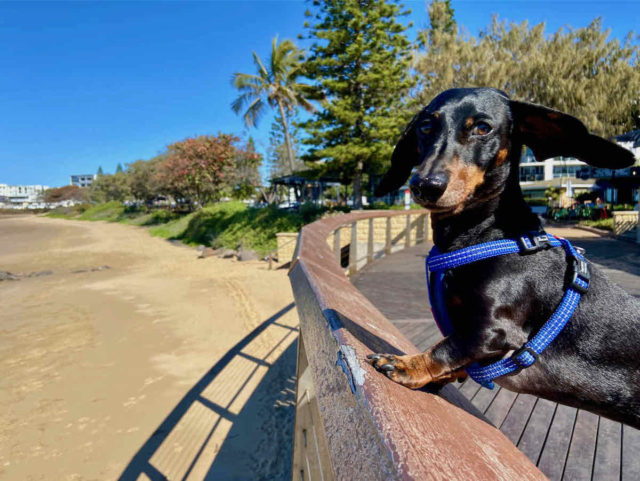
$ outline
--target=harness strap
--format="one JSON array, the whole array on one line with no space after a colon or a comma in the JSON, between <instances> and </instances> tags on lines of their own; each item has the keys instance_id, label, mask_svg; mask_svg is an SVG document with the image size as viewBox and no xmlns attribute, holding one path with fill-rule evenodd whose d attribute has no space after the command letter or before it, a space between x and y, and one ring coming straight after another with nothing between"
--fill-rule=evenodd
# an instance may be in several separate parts
<instances>
[{"instance_id":1,"label":"harness strap","mask_svg":"<svg viewBox=\"0 0 640 481\"><path fill-rule=\"evenodd\" d=\"M478 261L507 254L520 253L524 255L549 248L562 246L566 252L572 272L572 279L558 307L550 318L534 336L509 357L485 366L475 362L466 368L467 373L473 380L490 389L494 387L492 380L503 375L531 366L563 329L575 311L583 294L588 290L590 278L587 261L572 245L568 240L541 233L535 233L515 240L505 239L481 244L447 253L442 253L434 246L426 261L429 298L437 325L444 336L450 335L454 330L446 308L444 293L444 276L447 270Z\"/></svg>"},{"instance_id":2,"label":"harness strap","mask_svg":"<svg viewBox=\"0 0 640 481\"><path fill-rule=\"evenodd\" d=\"M443 254L434 246L427 259L427 266L430 272L451 269L467 264L490 258L513 253L533 253L551 247L558 247L562 245L561 240L555 237L544 234L532 234L534 235L524 236L516 240L510 239L504 239L480 244Z\"/></svg>"}]
</instances>

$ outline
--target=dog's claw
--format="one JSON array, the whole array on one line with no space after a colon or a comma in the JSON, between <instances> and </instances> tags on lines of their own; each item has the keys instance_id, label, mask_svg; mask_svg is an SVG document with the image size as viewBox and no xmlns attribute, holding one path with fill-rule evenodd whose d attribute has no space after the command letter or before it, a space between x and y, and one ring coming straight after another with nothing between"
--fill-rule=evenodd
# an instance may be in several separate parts
<instances>
[{"instance_id":1,"label":"dog's claw","mask_svg":"<svg viewBox=\"0 0 640 481\"><path fill-rule=\"evenodd\" d=\"M389 364L384 364L379 368L381 371L390 372L395 370L395 368L393 365Z\"/></svg>"},{"instance_id":2,"label":"dog's claw","mask_svg":"<svg viewBox=\"0 0 640 481\"><path fill-rule=\"evenodd\" d=\"M380 355L378 354L370 354L366 356L367 358L367 359L375 361L380 359Z\"/></svg>"}]
</instances>

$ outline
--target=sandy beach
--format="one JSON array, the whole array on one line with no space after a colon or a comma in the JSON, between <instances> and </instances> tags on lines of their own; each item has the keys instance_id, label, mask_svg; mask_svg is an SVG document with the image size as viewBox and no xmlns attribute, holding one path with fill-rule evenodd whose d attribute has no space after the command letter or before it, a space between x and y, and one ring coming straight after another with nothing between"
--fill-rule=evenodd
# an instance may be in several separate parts
<instances>
[{"instance_id":1,"label":"sandy beach","mask_svg":"<svg viewBox=\"0 0 640 481\"><path fill-rule=\"evenodd\" d=\"M297 318L285 269L269 271L265 262L241 262L216 258L198 259L196 250L151 237L145 229L116 224L58 220L34 216L0 216L0 270L22 275L19 280L0 281L0 480L196 479L289 479L295 376Z\"/></svg>"}]
</instances>

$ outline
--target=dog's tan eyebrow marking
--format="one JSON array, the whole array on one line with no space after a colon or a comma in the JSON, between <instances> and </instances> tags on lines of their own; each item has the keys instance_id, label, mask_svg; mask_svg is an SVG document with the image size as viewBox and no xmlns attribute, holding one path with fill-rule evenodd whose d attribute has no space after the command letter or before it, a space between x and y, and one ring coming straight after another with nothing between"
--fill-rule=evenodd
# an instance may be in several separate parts
<instances>
[{"instance_id":1,"label":"dog's tan eyebrow marking","mask_svg":"<svg viewBox=\"0 0 640 481\"><path fill-rule=\"evenodd\" d=\"M496 157L496 166L500 166L501 165L506 161L508 154L508 150L506 147L499 150Z\"/></svg>"},{"instance_id":2,"label":"dog's tan eyebrow marking","mask_svg":"<svg viewBox=\"0 0 640 481\"><path fill-rule=\"evenodd\" d=\"M438 119L440 117L440 113L438 112L434 112L433 115L434 118Z\"/></svg>"},{"instance_id":3,"label":"dog's tan eyebrow marking","mask_svg":"<svg viewBox=\"0 0 640 481\"><path fill-rule=\"evenodd\" d=\"M467 128L471 127L473 124L473 117L467 117L464 122L464 126Z\"/></svg>"}]
</instances>

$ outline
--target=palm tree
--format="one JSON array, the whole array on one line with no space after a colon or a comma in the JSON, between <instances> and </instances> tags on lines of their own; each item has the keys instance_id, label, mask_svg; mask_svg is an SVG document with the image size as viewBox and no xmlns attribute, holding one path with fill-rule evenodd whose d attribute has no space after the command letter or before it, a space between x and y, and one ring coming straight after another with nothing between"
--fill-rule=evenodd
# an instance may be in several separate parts
<instances>
[{"instance_id":1,"label":"palm tree","mask_svg":"<svg viewBox=\"0 0 640 481\"><path fill-rule=\"evenodd\" d=\"M247 127L254 127L265 110L267 104L272 108L279 110L283 128L290 170L292 174L294 167L294 156L288 126L288 114L292 113L296 107L301 107L310 112L316 109L308 100L314 97L314 89L309 85L297 82L298 77L302 76L302 68L301 63L304 53L289 40L285 40L278 44L277 35L272 42L272 48L268 69L254 50L253 59L257 70L257 74L234 73L232 81L233 85L239 90L240 94L238 98L232 102L231 106L236 115L244 111L243 116Z\"/></svg>"}]
</instances>

